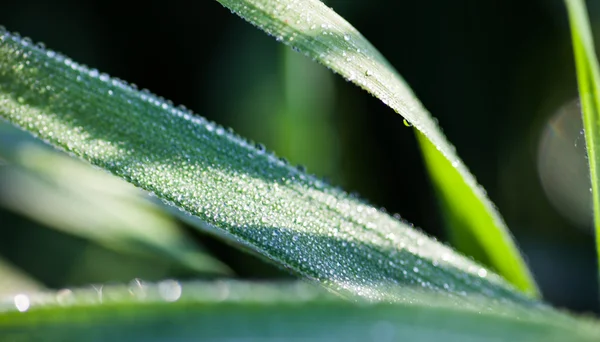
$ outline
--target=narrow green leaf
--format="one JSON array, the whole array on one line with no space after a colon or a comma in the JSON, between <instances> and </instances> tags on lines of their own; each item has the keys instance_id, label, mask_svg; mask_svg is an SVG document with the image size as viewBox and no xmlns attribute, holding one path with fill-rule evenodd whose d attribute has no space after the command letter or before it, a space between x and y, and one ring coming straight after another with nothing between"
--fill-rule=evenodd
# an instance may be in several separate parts
<instances>
[{"instance_id":1,"label":"narrow green leaf","mask_svg":"<svg viewBox=\"0 0 600 342\"><path fill-rule=\"evenodd\" d=\"M537 287L510 234L500 215L470 172L458 157L453 146L448 142L436 123L403 80L383 56L352 26L319 0L216 0L223 5L285 44L319 62L372 94L406 119L421 132L426 139L418 139L428 156L428 167L443 197L452 196L452 201L465 200L462 206L446 206L450 210L459 210L452 216L463 218L452 227L475 237L475 241L487 254L490 265L514 285L530 295L538 296ZM432 168L432 159L438 160L437 164L444 160L444 169ZM454 173L453 181L443 175L446 171Z\"/></svg>"},{"instance_id":2,"label":"narrow green leaf","mask_svg":"<svg viewBox=\"0 0 600 342\"><path fill-rule=\"evenodd\" d=\"M92 169L88 165L58 153L41 144L30 136L11 125L0 121L0 155L11 163L0 170L0 204L31 219L65 233L78 236L118 252L144 257L161 258L195 274L199 273L228 275L232 273L226 265L208 255L182 231L173 218L164 214L157 205L150 202L142 192L129 184L104 172Z\"/></svg>"},{"instance_id":3,"label":"narrow green leaf","mask_svg":"<svg viewBox=\"0 0 600 342\"><path fill-rule=\"evenodd\" d=\"M137 90L121 81L82 66L68 58L4 31L0 33L0 116L55 146L108 171L152 193L164 201L181 209L180 214L196 222L198 227L256 253L278 265L346 296L395 301L411 297L411 288L426 288L459 298L470 293L477 293L497 299L529 302L497 275L392 217L292 166L225 129L149 93Z\"/></svg>"},{"instance_id":4,"label":"narrow green leaf","mask_svg":"<svg viewBox=\"0 0 600 342\"><path fill-rule=\"evenodd\" d=\"M415 292L413 298L393 304L381 303L350 303L301 283L271 285L230 282L212 283L180 283L169 280L156 284L134 281L128 286L107 286L34 295L17 295L6 299L0 306L0 336L3 340L28 341L39 339L46 341L171 341L205 340L216 341L279 341L294 340L327 341L571 341L597 341L600 337L600 326L591 319L572 317L543 306L531 307L507 303L498 303L482 297L470 296L455 300L427 291Z\"/></svg>"},{"instance_id":5,"label":"narrow green leaf","mask_svg":"<svg viewBox=\"0 0 600 342\"><path fill-rule=\"evenodd\" d=\"M478 256L480 262L500 268L500 274L504 275L514 269L522 268L521 260L517 258L507 258L506 255L518 255L518 249L512 242L512 238L507 230L501 229L476 229L480 227L494 227L496 220L502 220L489 214L494 212L485 207L486 203L479 200L464 179L459 171L445 158L439 153L437 149L424 135L417 131L416 135L419 142L425 162L437 191L445 218L445 223L450 233L450 241L454 247L470 256ZM506 244L497 244L496 241L506 241ZM525 280L520 278L513 278L514 283L517 279Z\"/></svg>"},{"instance_id":6,"label":"narrow green leaf","mask_svg":"<svg viewBox=\"0 0 600 342\"><path fill-rule=\"evenodd\" d=\"M594 219L596 230L596 242L598 258L600 262L600 175L598 171L600 164L600 71L584 0L566 0L572 36L580 99L581 104L587 151L589 163L594 213Z\"/></svg>"}]
</instances>

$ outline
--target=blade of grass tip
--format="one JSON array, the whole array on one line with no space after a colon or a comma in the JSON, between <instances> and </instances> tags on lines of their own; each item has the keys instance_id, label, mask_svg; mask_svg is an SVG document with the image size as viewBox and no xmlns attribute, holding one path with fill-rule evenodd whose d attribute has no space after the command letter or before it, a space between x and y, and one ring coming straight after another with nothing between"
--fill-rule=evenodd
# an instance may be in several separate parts
<instances>
[{"instance_id":1,"label":"blade of grass tip","mask_svg":"<svg viewBox=\"0 0 600 342\"><path fill-rule=\"evenodd\" d=\"M463 230L464 234L474 236L475 240L486 253L492 267L519 289L533 296L539 296L538 289L503 220L473 176L458 157L453 146L448 142L435 121L418 100L401 77L383 56L353 27L331 9L318 0L216 0L224 6L285 44L319 62L369 92L401 115L421 132L424 138L419 140L426 154L429 169L440 192L451 197L453 202L459 199L468 200L468 206L446 206L450 210L459 210L452 215L463 219L453 228ZM455 175L450 179L443 176L444 172L451 172ZM434 163L444 168L433 168Z\"/></svg>"},{"instance_id":2,"label":"blade of grass tip","mask_svg":"<svg viewBox=\"0 0 600 342\"><path fill-rule=\"evenodd\" d=\"M581 0L565 0L571 28L573 48L577 72L578 85L581 105L590 173L596 237L596 245L600 269L600 176L597 169L600 164L600 73L585 2Z\"/></svg>"},{"instance_id":3,"label":"blade of grass tip","mask_svg":"<svg viewBox=\"0 0 600 342\"><path fill-rule=\"evenodd\" d=\"M0 30L0 116L52 145L107 171L155 195L181 215L195 222L195 227L252 252L277 265L351 299L362 299L395 301L410 298L413 288L427 289L447 296L460 298L471 293L500 300L539 305L537 301L523 296L496 274L383 212L280 159L264 149L213 123L146 91L140 91L122 81L83 66L64 56L4 30Z\"/></svg>"}]
</instances>

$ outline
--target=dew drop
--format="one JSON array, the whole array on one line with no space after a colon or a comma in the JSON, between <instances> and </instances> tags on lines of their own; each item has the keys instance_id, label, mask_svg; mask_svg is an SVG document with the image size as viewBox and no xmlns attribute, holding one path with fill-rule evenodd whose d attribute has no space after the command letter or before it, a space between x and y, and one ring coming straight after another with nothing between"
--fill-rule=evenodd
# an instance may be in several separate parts
<instances>
[{"instance_id":1,"label":"dew drop","mask_svg":"<svg viewBox=\"0 0 600 342\"><path fill-rule=\"evenodd\" d=\"M260 153L264 153L266 149L265 145L261 144L262 143L257 143L256 145L255 143L255 147Z\"/></svg>"},{"instance_id":2,"label":"dew drop","mask_svg":"<svg viewBox=\"0 0 600 342\"><path fill-rule=\"evenodd\" d=\"M62 289L57 292L56 297L56 301L57 301L59 305L69 305L73 303L75 299L74 299L72 290L66 289Z\"/></svg>"},{"instance_id":3,"label":"dew drop","mask_svg":"<svg viewBox=\"0 0 600 342\"><path fill-rule=\"evenodd\" d=\"M176 281L172 280L166 280L159 283L158 286L159 295L166 301L171 302L177 301L181 296L182 292L182 288L180 283Z\"/></svg>"},{"instance_id":4,"label":"dew drop","mask_svg":"<svg viewBox=\"0 0 600 342\"><path fill-rule=\"evenodd\" d=\"M406 127L412 127L412 124L408 121L405 119L403 119L403 122Z\"/></svg>"},{"instance_id":5,"label":"dew drop","mask_svg":"<svg viewBox=\"0 0 600 342\"><path fill-rule=\"evenodd\" d=\"M29 309L30 305L30 301L28 296L23 294L19 294L14 297L14 304L18 311L23 312L27 311Z\"/></svg>"}]
</instances>

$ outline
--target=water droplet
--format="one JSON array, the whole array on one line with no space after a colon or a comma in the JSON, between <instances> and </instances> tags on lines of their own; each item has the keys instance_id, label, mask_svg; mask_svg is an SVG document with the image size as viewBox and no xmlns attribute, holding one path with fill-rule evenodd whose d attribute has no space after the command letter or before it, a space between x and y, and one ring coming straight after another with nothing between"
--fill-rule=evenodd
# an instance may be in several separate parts
<instances>
[{"instance_id":1,"label":"water droplet","mask_svg":"<svg viewBox=\"0 0 600 342\"><path fill-rule=\"evenodd\" d=\"M28 296L23 294L19 294L14 297L14 304L18 311L23 312L27 311L29 309L30 305L30 301Z\"/></svg>"},{"instance_id":2,"label":"water droplet","mask_svg":"<svg viewBox=\"0 0 600 342\"><path fill-rule=\"evenodd\" d=\"M182 288L180 283L176 281L172 280L166 280L159 283L158 286L159 295L166 301L171 302L177 301L181 296L182 292Z\"/></svg>"},{"instance_id":3,"label":"water droplet","mask_svg":"<svg viewBox=\"0 0 600 342\"><path fill-rule=\"evenodd\" d=\"M365 76L369 77L373 75L371 71L370 70L366 70L365 72Z\"/></svg>"},{"instance_id":4,"label":"water droplet","mask_svg":"<svg viewBox=\"0 0 600 342\"><path fill-rule=\"evenodd\" d=\"M403 122L406 127L412 127L412 124L408 121L405 119L403 119Z\"/></svg>"},{"instance_id":5,"label":"water droplet","mask_svg":"<svg viewBox=\"0 0 600 342\"><path fill-rule=\"evenodd\" d=\"M73 296L73 292L69 289L63 289L58 291L56 295L56 299L59 305L68 305L73 304L75 300Z\"/></svg>"},{"instance_id":6,"label":"water droplet","mask_svg":"<svg viewBox=\"0 0 600 342\"><path fill-rule=\"evenodd\" d=\"M261 144L262 143L257 143L256 145L255 143L255 147L260 153L264 153L266 149L265 145Z\"/></svg>"}]
</instances>

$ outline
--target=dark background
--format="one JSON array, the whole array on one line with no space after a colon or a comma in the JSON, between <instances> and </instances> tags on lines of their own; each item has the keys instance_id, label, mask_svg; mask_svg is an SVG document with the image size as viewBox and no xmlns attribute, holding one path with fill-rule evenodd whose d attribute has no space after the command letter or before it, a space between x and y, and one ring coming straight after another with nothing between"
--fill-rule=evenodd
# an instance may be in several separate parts
<instances>
[{"instance_id":1,"label":"dark background","mask_svg":"<svg viewBox=\"0 0 600 342\"><path fill-rule=\"evenodd\" d=\"M411 128L405 128L401 118L373 97L286 48L231 13L215 1L146 1L136 6L120 1L66 1L3 0L0 4L0 24L87 65L146 88L265 145L292 162L307 165L308 171L329 178L331 182L368 199L444 240L443 222ZM348 20L388 58L435 117L462 158L496 204L519 243L548 301L577 311L598 311L597 277L593 235L588 223L580 223L557 211L542 188L538 166L540 140L551 116L578 96L566 13L561 0L463 1L349 1L331 0L326 3ZM0 231L31 225L31 221L5 210L0 218ZM238 257L215 241L207 241L210 247L228 263ZM593 27L600 19L600 4L589 2ZM28 264L8 252L3 252L0 244L0 254L18 265ZM40 278L51 287L70 286L55 278ZM251 276L248 267L238 270L241 276ZM266 271L261 276L278 276L278 272ZM5 246L12 235L4 232ZM561 155L552 154L560 165Z\"/></svg>"}]
</instances>

